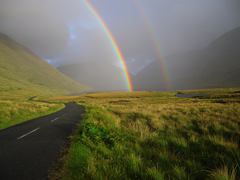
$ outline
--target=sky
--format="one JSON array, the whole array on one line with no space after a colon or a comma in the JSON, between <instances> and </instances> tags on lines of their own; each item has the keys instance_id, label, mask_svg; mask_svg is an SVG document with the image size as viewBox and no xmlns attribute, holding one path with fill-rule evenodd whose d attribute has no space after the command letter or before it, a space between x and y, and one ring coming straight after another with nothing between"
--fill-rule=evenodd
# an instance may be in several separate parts
<instances>
[{"instance_id":1,"label":"sky","mask_svg":"<svg viewBox=\"0 0 240 180\"><path fill-rule=\"evenodd\" d=\"M115 38L127 62L130 73L136 74L151 62L156 60L158 56L165 57L178 53L182 53L206 47L209 44L223 34L235 28L240 26L240 0L234 0L145 0L90 0L91 3L97 10ZM116 58L115 54L107 37L97 19L89 10L83 0L0 0L0 32L6 34L18 42L30 49L36 54L55 66L66 64L94 61L112 64L116 66L120 66L119 62Z\"/></svg>"}]
</instances>

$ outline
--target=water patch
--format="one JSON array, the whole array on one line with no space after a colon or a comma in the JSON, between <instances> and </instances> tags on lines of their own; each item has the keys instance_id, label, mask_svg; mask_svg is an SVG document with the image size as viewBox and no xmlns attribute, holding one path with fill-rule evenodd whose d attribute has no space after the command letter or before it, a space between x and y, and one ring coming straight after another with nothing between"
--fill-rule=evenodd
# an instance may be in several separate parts
<instances>
[{"instance_id":1,"label":"water patch","mask_svg":"<svg viewBox=\"0 0 240 180\"><path fill-rule=\"evenodd\" d=\"M205 94L183 94L179 93L175 95L177 96L175 97L182 98L198 98L209 97L209 95Z\"/></svg>"}]
</instances>

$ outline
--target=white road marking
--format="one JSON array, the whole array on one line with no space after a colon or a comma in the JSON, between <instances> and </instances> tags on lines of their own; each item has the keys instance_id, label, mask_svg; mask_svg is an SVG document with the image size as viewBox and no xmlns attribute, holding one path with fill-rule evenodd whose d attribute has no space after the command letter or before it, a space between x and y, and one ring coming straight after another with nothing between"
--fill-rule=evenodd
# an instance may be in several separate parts
<instances>
[{"instance_id":1,"label":"white road marking","mask_svg":"<svg viewBox=\"0 0 240 180\"><path fill-rule=\"evenodd\" d=\"M56 118L50 121L53 122L59 119L59 117Z\"/></svg>"},{"instance_id":2,"label":"white road marking","mask_svg":"<svg viewBox=\"0 0 240 180\"><path fill-rule=\"evenodd\" d=\"M41 128L39 127L35 129L17 138L19 140L35 132Z\"/></svg>"}]
</instances>

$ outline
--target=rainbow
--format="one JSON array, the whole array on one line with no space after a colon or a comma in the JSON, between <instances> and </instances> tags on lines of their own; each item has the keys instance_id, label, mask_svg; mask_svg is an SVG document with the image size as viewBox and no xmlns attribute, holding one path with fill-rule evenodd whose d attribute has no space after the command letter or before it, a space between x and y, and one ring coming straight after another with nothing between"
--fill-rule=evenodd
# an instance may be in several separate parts
<instances>
[{"instance_id":1,"label":"rainbow","mask_svg":"<svg viewBox=\"0 0 240 180\"><path fill-rule=\"evenodd\" d=\"M115 38L110 30L104 20L98 12L97 10L92 3L88 0L83 0L83 1L85 5L92 14L96 19L98 23L105 33L114 51L116 56L119 61L124 73L126 84L128 91L132 92L133 90L133 86L130 74L129 73L126 63L126 61L119 47Z\"/></svg>"},{"instance_id":2,"label":"rainbow","mask_svg":"<svg viewBox=\"0 0 240 180\"><path fill-rule=\"evenodd\" d=\"M149 18L148 18L142 5L141 5L139 0L133 0L134 5L136 6L139 13L143 19L144 24L145 22L145 27L148 32L149 32L151 40L152 40L153 44L154 50L158 58L160 65L160 67L162 74L161 74L164 80L164 82L166 90L172 89L171 88L169 74L168 75L167 67L166 63L161 54L161 48L160 44L158 40L157 33L156 33L152 24Z\"/></svg>"}]
</instances>

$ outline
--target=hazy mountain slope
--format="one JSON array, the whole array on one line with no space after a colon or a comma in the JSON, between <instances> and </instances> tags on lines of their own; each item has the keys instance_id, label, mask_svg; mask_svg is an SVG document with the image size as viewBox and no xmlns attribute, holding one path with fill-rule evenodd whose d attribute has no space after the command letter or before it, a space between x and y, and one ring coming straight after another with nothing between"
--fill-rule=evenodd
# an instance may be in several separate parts
<instances>
[{"instance_id":1,"label":"hazy mountain slope","mask_svg":"<svg viewBox=\"0 0 240 180\"><path fill-rule=\"evenodd\" d=\"M179 54L173 55L165 58L167 65L172 87L172 89L189 89L200 88L223 87L235 87L240 86L240 27L227 33L220 37L204 49L198 51ZM154 86L149 86L145 85L144 80L152 74L157 72L152 72L152 67L157 67L157 62L153 62L152 64L147 67L141 72L137 76L142 78L138 78L138 83L142 85L141 89L155 90L159 90L162 86L162 82L155 78L154 82ZM160 68L157 70L160 75Z\"/></svg>"},{"instance_id":2,"label":"hazy mountain slope","mask_svg":"<svg viewBox=\"0 0 240 180\"><path fill-rule=\"evenodd\" d=\"M160 70L160 63L156 61L155 61L151 63L145 68L136 75L134 76L133 74L132 79L134 85L134 89L137 90L166 90L166 85L162 75L162 73Z\"/></svg>"},{"instance_id":3,"label":"hazy mountain slope","mask_svg":"<svg viewBox=\"0 0 240 180\"><path fill-rule=\"evenodd\" d=\"M225 34L212 43L206 48L200 51L196 52L188 53L169 58L170 68L170 72L172 72L172 80L174 85L176 84L175 88L194 88L217 87L229 87L240 86L240 53L239 49L240 45L240 28L238 28Z\"/></svg>"},{"instance_id":4,"label":"hazy mountain slope","mask_svg":"<svg viewBox=\"0 0 240 180\"><path fill-rule=\"evenodd\" d=\"M77 81L87 85L91 87L93 91L120 90L124 90L124 86L125 82L123 81L122 74L123 73L121 69L108 63L104 64L100 62L99 63L93 62L86 62L82 63L78 63L74 64L64 65L58 68L61 72L67 75Z\"/></svg>"},{"instance_id":5,"label":"hazy mountain slope","mask_svg":"<svg viewBox=\"0 0 240 180\"><path fill-rule=\"evenodd\" d=\"M1 95L8 93L23 93L30 95L44 94L55 93L59 94L66 93L79 92L85 87L72 80L39 58L23 47L4 35L0 34L0 89Z\"/></svg>"}]
</instances>

